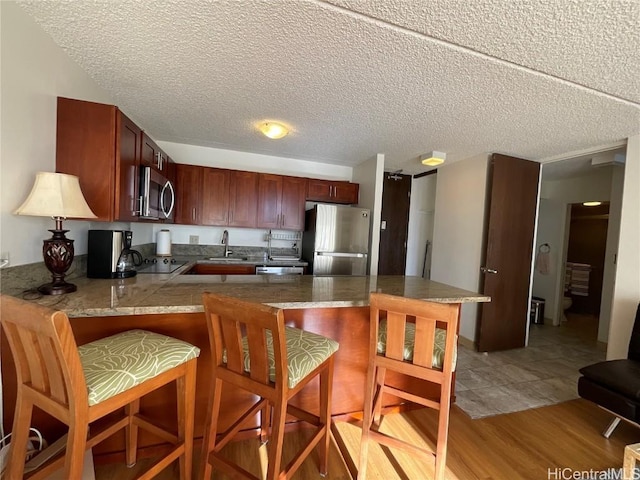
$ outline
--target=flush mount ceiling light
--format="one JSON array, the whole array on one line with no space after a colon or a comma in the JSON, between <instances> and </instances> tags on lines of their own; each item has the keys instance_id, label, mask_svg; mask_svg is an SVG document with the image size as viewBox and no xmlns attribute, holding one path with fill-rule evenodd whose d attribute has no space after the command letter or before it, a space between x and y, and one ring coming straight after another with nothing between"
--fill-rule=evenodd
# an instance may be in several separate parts
<instances>
[{"instance_id":1,"label":"flush mount ceiling light","mask_svg":"<svg viewBox=\"0 0 640 480\"><path fill-rule=\"evenodd\" d=\"M282 138L288 134L289 132L288 128L282 124L277 122L263 122L257 127L263 134L269 138L274 139L278 139Z\"/></svg>"},{"instance_id":2,"label":"flush mount ceiling light","mask_svg":"<svg viewBox=\"0 0 640 480\"><path fill-rule=\"evenodd\" d=\"M598 201L589 201L587 202L583 202L583 206L591 207L592 206L598 206L602 204L602 202Z\"/></svg>"},{"instance_id":3,"label":"flush mount ceiling light","mask_svg":"<svg viewBox=\"0 0 640 480\"><path fill-rule=\"evenodd\" d=\"M430 166L436 166L440 165L445 162L446 157L446 153L437 151L433 151L426 154L420 156L420 160L423 165Z\"/></svg>"}]
</instances>

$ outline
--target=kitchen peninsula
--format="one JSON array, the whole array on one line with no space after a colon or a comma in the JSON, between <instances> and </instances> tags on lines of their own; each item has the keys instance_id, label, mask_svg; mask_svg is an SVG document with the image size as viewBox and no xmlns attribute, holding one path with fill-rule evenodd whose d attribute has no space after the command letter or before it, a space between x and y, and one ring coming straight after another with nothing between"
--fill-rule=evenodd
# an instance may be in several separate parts
<instances>
[{"instance_id":1,"label":"kitchen peninsula","mask_svg":"<svg viewBox=\"0 0 640 480\"><path fill-rule=\"evenodd\" d=\"M303 275L180 275L191 266L187 265L174 274L143 275L121 280L73 279L78 288L76 293L59 296L48 296L30 299L36 303L65 311L69 316L77 343L81 344L128 329L142 328L183 339L201 348L197 371L195 436L201 437L206 409L211 366L211 359L201 298L202 292L209 291L258 302L285 309L286 324L334 338L340 343L335 365L332 413L336 416L362 411L368 351L369 317L368 298L371 291L448 303L485 302L491 300L485 296L417 277L389 276L356 277L350 276L318 277ZM9 427L15 402L15 375L8 348L2 346L2 362L4 385L5 427ZM174 408L175 392L165 390L145 398L141 408L150 417L169 417L164 412ZM230 423L235 409L252 401L251 395L238 391L227 391L222 406L232 414L224 416ZM122 452L122 439L115 437L94 448L94 455ZM62 434L59 426L48 423L45 417L36 418L35 423L50 439ZM298 404L314 407L316 401L312 390L302 390L297 399ZM141 445L153 446L158 441L150 437L141 439ZM4 292L20 296L18 292Z\"/></svg>"}]
</instances>

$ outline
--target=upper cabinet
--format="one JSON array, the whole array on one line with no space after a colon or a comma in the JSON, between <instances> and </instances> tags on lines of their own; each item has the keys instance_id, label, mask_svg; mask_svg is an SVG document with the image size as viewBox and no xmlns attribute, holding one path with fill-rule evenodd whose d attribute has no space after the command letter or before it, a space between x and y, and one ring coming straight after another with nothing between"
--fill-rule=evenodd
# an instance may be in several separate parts
<instances>
[{"instance_id":1,"label":"upper cabinet","mask_svg":"<svg viewBox=\"0 0 640 480\"><path fill-rule=\"evenodd\" d=\"M357 204L359 200L359 184L342 181L334 181L315 179L308 179L308 191L306 199L310 201L345 204Z\"/></svg>"},{"instance_id":2,"label":"upper cabinet","mask_svg":"<svg viewBox=\"0 0 640 480\"><path fill-rule=\"evenodd\" d=\"M266 174L259 174L258 187L258 212L257 227L262 228L297 230L303 230L307 183L307 179L303 178Z\"/></svg>"},{"instance_id":3,"label":"upper cabinet","mask_svg":"<svg viewBox=\"0 0 640 480\"><path fill-rule=\"evenodd\" d=\"M257 223L258 197L258 176L257 172L236 171L231 170L229 184L229 208L228 225L236 227L256 227Z\"/></svg>"},{"instance_id":4,"label":"upper cabinet","mask_svg":"<svg viewBox=\"0 0 640 480\"><path fill-rule=\"evenodd\" d=\"M176 202L174 219L175 223L197 225L201 224L202 212L201 202L202 196L203 171L205 167L180 164L176 164Z\"/></svg>"},{"instance_id":5,"label":"upper cabinet","mask_svg":"<svg viewBox=\"0 0 640 480\"><path fill-rule=\"evenodd\" d=\"M58 97L57 107L56 172L78 175L83 193L88 203L98 220L107 221L131 221L137 219L139 212L139 184L138 180L142 131L115 106Z\"/></svg>"},{"instance_id":6,"label":"upper cabinet","mask_svg":"<svg viewBox=\"0 0 640 480\"><path fill-rule=\"evenodd\" d=\"M202 176L202 208L201 225L223 226L228 224L229 198L229 170L203 167Z\"/></svg>"},{"instance_id":7,"label":"upper cabinet","mask_svg":"<svg viewBox=\"0 0 640 480\"><path fill-rule=\"evenodd\" d=\"M140 160L141 165L151 167L156 170L164 173L169 167L168 157L144 131L142 134L142 140Z\"/></svg>"}]
</instances>

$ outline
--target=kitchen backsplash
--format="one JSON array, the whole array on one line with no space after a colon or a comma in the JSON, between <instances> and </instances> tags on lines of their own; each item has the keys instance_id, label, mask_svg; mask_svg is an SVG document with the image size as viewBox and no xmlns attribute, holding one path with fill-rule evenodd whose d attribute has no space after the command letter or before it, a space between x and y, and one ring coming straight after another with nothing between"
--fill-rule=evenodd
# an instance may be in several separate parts
<instances>
[{"instance_id":1,"label":"kitchen backsplash","mask_svg":"<svg viewBox=\"0 0 640 480\"><path fill-rule=\"evenodd\" d=\"M51 281L51 274L42 261L36 263L3 268L0 272L0 293L19 296L23 293L32 290L37 294L36 288L40 285ZM222 257L224 253L224 245L216 245L173 244L171 248L172 256L195 257ZM74 278L86 276L87 268L87 254L75 256L72 265L65 278L70 281ZM261 258L267 250L265 247L247 247L230 245L234 256L256 257ZM143 244L132 247L140 252L143 258L154 257L156 250L156 243ZM296 248L280 248L272 247L271 252L272 256L300 256Z\"/></svg>"}]
</instances>

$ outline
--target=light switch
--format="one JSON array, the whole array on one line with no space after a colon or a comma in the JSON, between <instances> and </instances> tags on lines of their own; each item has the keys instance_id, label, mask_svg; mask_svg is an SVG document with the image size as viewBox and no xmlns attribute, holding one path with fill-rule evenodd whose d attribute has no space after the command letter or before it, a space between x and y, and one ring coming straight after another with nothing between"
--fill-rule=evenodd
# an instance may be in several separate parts
<instances>
[{"instance_id":1,"label":"light switch","mask_svg":"<svg viewBox=\"0 0 640 480\"><path fill-rule=\"evenodd\" d=\"M381 230L386 230L386 221L382 220L381 223Z\"/></svg>"}]
</instances>

